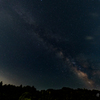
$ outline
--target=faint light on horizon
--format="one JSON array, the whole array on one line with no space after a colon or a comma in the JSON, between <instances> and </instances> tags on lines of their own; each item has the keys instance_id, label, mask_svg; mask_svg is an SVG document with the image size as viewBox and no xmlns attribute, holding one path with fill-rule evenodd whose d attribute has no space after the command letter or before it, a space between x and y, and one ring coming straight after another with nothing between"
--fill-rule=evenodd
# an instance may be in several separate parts
<instances>
[{"instance_id":1,"label":"faint light on horizon","mask_svg":"<svg viewBox=\"0 0 100 100\"><path fill-rule=\"evenodd\" d=\"M2 81L4 86L4 84L12 84L14 83L2 76L0 76L0 81Z\"/></svg>"}]
</instances>

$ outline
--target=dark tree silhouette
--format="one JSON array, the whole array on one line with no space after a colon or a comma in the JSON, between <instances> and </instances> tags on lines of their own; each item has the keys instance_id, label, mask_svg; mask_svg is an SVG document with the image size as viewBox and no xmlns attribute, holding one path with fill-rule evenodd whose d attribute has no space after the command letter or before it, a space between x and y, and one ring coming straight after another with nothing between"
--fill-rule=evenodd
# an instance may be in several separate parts
<instances>
[{"instance_id":1,"label":"dark tree silhouette","mask_svg":"<svg viewBox=\"0 0 100 100\"><path fill-rule=\"evenodd\" d=\"M63 87L62 89L53 90L55 89L40 90L42 91L35 90L37 89L33 86L32 87L30 86L25 86L23 87L22 85L18 86L8 84L7 86L7 84L3 85L3 82L0 82L0 100L100 100L100 91L98 90L89 90L84 88L84 89L79 88L77 89L72 89L67 87Z\"/></svg>"}]
</instances>

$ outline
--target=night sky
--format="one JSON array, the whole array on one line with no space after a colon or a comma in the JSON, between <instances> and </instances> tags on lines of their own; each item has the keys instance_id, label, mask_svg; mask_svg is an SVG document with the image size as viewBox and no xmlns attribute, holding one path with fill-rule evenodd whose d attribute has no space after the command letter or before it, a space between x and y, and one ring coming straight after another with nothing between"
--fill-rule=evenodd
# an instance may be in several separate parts
<instances>
[{"instance_id":1,"label":"night sky","mask_svg":"<svg viewBox=\"0 0 100 100\"><path fill-rule=\"evenodd\" d=\"M100 90L100 0L0 0L0 81L3 81L3 84L9 84L20 85L22 84L23 86L28 85L36 87L37 90L52 88L55 89L60 89L63 87L77 88L98 89Z\"/></svg>"}]
</instances>

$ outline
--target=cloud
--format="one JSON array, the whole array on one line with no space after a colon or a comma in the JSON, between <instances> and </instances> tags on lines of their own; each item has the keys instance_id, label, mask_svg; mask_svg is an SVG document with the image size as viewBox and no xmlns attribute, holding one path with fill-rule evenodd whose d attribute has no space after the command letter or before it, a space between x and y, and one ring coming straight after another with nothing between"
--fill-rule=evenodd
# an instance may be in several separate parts
<instances>
[{"instance_id":1,"label":"cloud","mask_svg":"<svg viewBox=\"0 0 100 100\"><path fill-rule=\"evenodd\" d=\"M93 37L91 36L86 36L85 39L88 40L93 40Z\"/></svg>"},{"instance_id":2,"label":"cloud","mask_svg":"<svg viewBox=\"0 0 100 100\"><path fill-rule=\"evenodd\" d=\"M89 14L92 18L98 18L100 16L99 13L95 12L93 12Z\"/></svg>"}]
</instances>

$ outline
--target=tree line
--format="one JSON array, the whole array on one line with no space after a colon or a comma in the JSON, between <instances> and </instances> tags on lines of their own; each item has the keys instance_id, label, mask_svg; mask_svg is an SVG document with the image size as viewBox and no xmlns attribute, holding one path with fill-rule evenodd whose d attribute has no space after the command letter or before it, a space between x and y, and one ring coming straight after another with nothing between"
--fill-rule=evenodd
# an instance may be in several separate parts
<instances>
[{"instance_id":1,"label":"tree line","mask_svg":"<svg viewBox=\"0 0 100 100\"><path fill-rule=\"evenodd\" d=\"M4 86L2 82L0 82L0 100L100 100L100 91L98 90L89 90L84 88L84 89L79 88L77 89L73 89L68 87L64 87L61 89L56 89L56 90L54 89L40 90L41 91L37 90L36 89L34 86L21 86L23 85L18 86L7 84L9 85L5 84Z\"/></svg>"}]
</instances>

